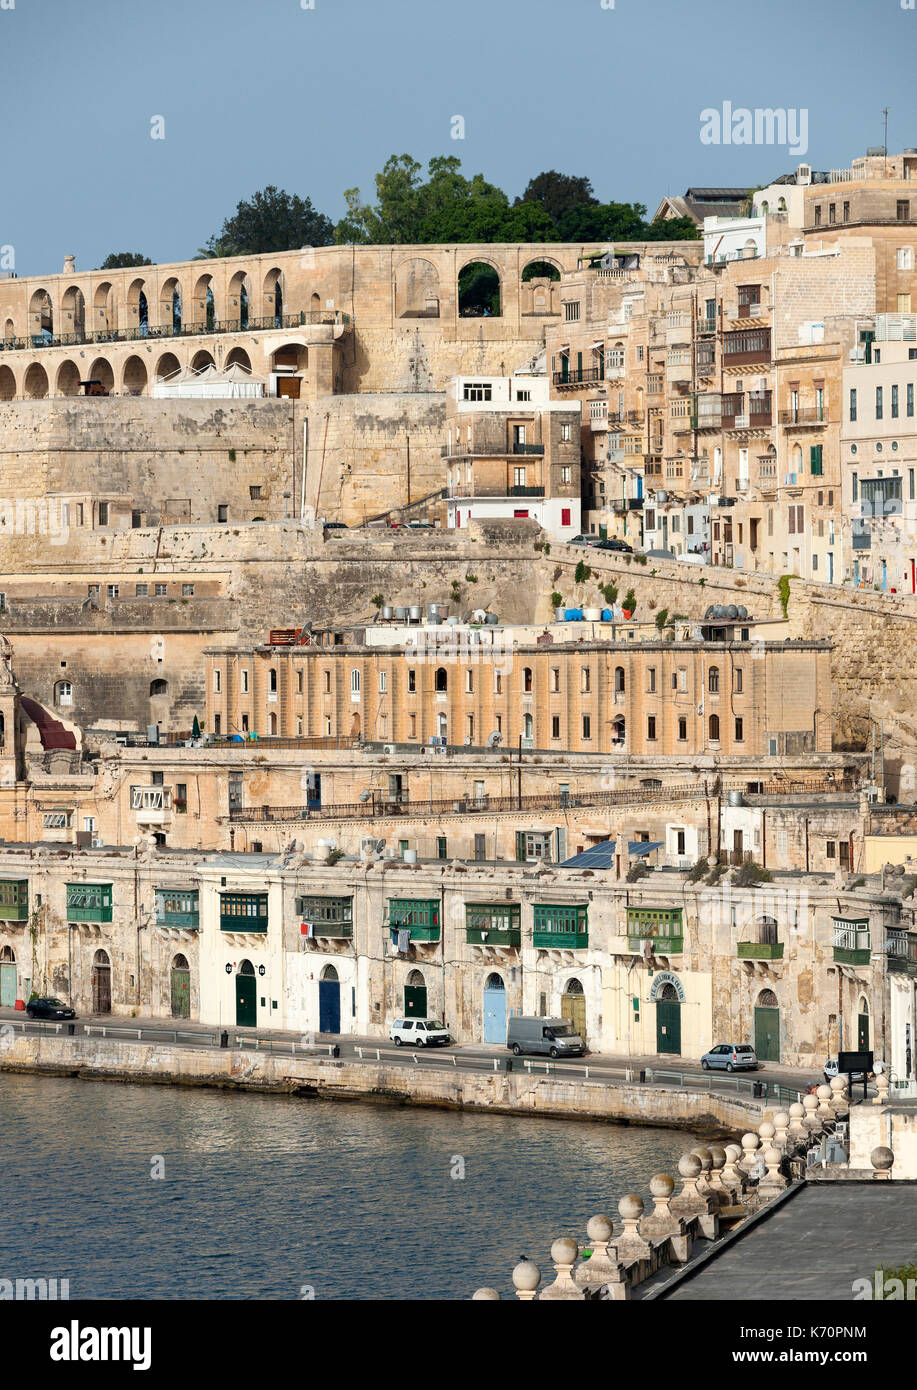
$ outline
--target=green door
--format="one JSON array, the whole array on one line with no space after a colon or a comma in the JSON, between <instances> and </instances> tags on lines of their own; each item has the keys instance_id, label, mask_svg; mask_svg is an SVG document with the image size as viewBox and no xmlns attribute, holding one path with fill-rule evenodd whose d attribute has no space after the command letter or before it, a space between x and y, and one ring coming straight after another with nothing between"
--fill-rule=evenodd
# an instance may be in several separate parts
<instances>
[{"instance_id":1,"label":"green door","mask_svg":"<svg viewBox=\"0 0 917 1390\"><path fill-rule=\"evenodd\" d=\"M236 974L236 1026L255 1026L257 1019L257 982L254 975Z\"/></svg>"},{"instance_id":2,"label":"green door","mask_svg":"<svg viewBox=\"0 0 917 1390\"><path fill-rule=\"evenodd\" d=\"M190 970L178 968L173 968L171 972L171 1013L174 1018L190 1019Z\"/></svg>"},{"instance_id":3,"label":"green door","mask_svg":"<svg viewBox=\"0 0 917 1390\"><path fill-rule=\"evenodd\" d=\"M755 1050L759 1061L771 1061L778 1062L780 1058L779 1031L779 1008L755 1007Z\"/></svg>"},{"instance_id":4,"label":"green door","mask_svg":"<svg viewBox=\"0 0 917 1390\"><path fill-rule=\"evenodd\" d=\"M868 1014L859 1014L857 1031L858 1047L858 1051L869 1051L869 1018Z\"/></svg>"},{"instance_id":5,"label":"green door","mask_svg":"<svg viewBox=\"0 0 917 1390\"><path fill-rule=\"evenodd\" d=\"M404 1013L407 1018L427 1018L427 991L425 986L405 986L404 995Z\"/></svg>"},{"instance_id":6,"label":"green door","mask_svg":"<svg viewBox=\"0 0 917 1390\"><path fill-rule=\"evenodd\" d=\"M13 1007L16 1001L17 975L17 968L14 962L0 965L0 1005L7 1007Z\"/></svg>"},{"instance_id":7,"label":"green door","mask_svg":"<svg viewBox=\"0 0 917 1390\"><path fill-rule=\"evenodd\" d=\"M656 1003L656 1049L657 1053L681 1054L680 1002L659 999Z\"/></svg>"}]
</instances>

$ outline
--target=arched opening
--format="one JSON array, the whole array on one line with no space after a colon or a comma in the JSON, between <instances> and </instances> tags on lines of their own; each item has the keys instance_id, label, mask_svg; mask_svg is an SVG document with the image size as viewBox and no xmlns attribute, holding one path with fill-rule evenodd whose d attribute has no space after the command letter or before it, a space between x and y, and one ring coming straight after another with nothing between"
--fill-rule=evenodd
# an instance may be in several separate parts
<instances>
[{"instance_id":1,"label":"arched opening","mask_svg":"<svg viewBox=\"0 0 917 1390\"><path fill-rule=\"evenodd\" d=\"M499 973L493 972L488 975L484 985L483 996L483 1042L500 1045L506 1045L507 1004L505 982Z\"/></svg>"},{"instance_id":2,"label":"arched opening","mask_svg":"<svg viewBox=\"0 0 917 1390\"><path fill-rule=\"evenodd\" d=\"M312 321L314 322L316 317L320 312L322 307L321 298L317 292L313 292L310 298L310 312L313 317Z\"/></svg>"},{"instance_id":3,"label":"arched opening","mask_svg":"<svg viewBox=\"0 0 917 1390\"><path fill-rule=\"evenodd\" d=\"M86 325L85 306L85 299L81 290L76 285L67 289L62 299L62 334L67 335L73 335L81 339L85 336Z\"/></svg>"},{"instance_id":4,"label":"arched opening","mask_svg":"<svg viewBox=\"0 0 917 1390\"><path fill-rule=\"evenodd\" d=\"M113 394L115 382L113 369L107 359L100 357L93 362L89 372L88 380L101 383L102 390L106 394Z\"/></svg>"},{"instance_id":5,"label":"arched opening","mask_svg":"<svg viewBox=\"0 0 917 1390\"><path fill-rule=\"evenodd\" d=\"M114 308L114 294L111 282L102 282L97 288L93 297L93 309L91 331L98 333L107 333L113 331L116 327Z\"/></svg>"},{"instance_id":6,"label":"arched opening","mask_svg":"<svg viewBox=\"0 0 917 1390\"><path fill-rule=\"evenodd\" d=\"M100 949L96 951L93 961L91 973L92 1007L93 1014L106 1014L111 1012L112 993L111 984L111 965L109 956L105 950Z\"/></svg>"},{"instance_id":7,"label":"arched opening","mask_svg":"<svg viewBox=\"0 0 917 1390\"><path fill-rule=\"evenodd\" d=\"M611 739L612 747L623 747L625 742L626 728L626 722L624 716L619 716L612 722L611 735Z\"/></svg>"},{"instance_id":8,"label":"arched opening","mask_svg":"<svg viewBox=\"0 0 917 1390\"><path fill-rule=\"evenodd\" d=\"M570 1024L573 1031L586 1041L586 1004L583 984L580 979L574 977L568 980L565 986L561 1002L561 1014Z\"/></svg>"},{"instance_id":9,"label":"arched opening","mask_svg":"<svg viewBox=\"0 0 917 1390\"><path fill-rule=\"evenodd\" d=\"M4 328L4 339L9 342L15 338L15 327L13 319L7 319Z\"/></svg>"},{"instance_id":10,"label":"arched opening","mask_svg":"<svg viewBox=\"0 0 917 1390\"><path fill-rule=\"evenodd\" d=\"M776 919L770 916L761 916L756 920L755 927L757 944L768 945L776 944L778 940L778 925Z\"/></svg>"},{"instance_id":11,"label":"arched opening","mask_svg":"<svg viewBox=\"0 0 917 1390\"><path fill-rule=\"evenodd\" d=\"M276 738L278 731L278 722L276 713L272 712L269 716L269 735Z\"/></svg>"},{"instance_id":12,"label":"arched opening","mask_svg":"<svg viewBox=\"0 0 917 1390\"><path fill-rule=\"evenodd\" d=\"M523 720L523 738L528 742L534 738L533 725L533 715L530 713L525 713Z\"/></svg>"},{"instance_id":13,"label":"arched opening","mask_svg":"<svg viewBox=\"0 0 917 1390\"><path fill-rule=\"evenodd\" d=\"M17 989L18 979L14 953L12 947L5 945L0 951L0 1006L13 1008L16 1002L18 990Z\"/></svg>"},{"instance_id":14,"label":"arched opening","mask_svg":"<svg viewBox=\"0 0 917 1390\"><path fill-rule=\"evenodd\" d=\"M424 258L412 258L401 263L395 270L395 317L400 318L438 318L440 314L440 287L439 274L434 264Z\"/></svg>"},{"instance_id":15,"label":"arched opening","mask_svg":"<svg viewBox=\"0 0 917 1390\"><path fill-rule=\"evenodd\" d=\"M263 318L273 320L275 327L281 327L283 316L283 278L281 270L273 267L266 275L263 284Z\"/></svg>"},{"instance_id":16,"label":"arched opening","mask_svg":"<svg viewBox=\"0 0 917 1390\"><path fill-rule=\"evenodd\" d=\"M409 973L404 989L404 1013L407 1018L425 1018L427 1014L427 991L425 979L422 971L414 969Z\"/></svg>"},{"instance_id":17,"label":"arched opening","mask_svg":"<svg viewBox=\"0 0 917 1390\"><path fill-rule=\"evenodd\" d=\"M197 372L204 370L208 366L215 366L215 362L211 353L205 350L200 350L194 356L191 362L191 369Z\"/></svg>"},{"instance_id":18,"label":"arched opening","mask_svg":"<svg viewBox=\"0 0 917 1390\"><path fill-rule=\"evenodd\" d=\"M68 680L62 680L55 683L54 690L54 702L57 707L70 707L73 703L73 690L72 683Z\"/></svg>"},{"instance_id":19,"label":"arched opening","mask_svg":"<svg viewBox=\"0 0 917 1390\"><path fill-rule=\"evenodd\" d=\"M533 672L532 668L525 667L523 671L523 691L526 693L531 693L533 689Z\"/></svg>"},{"instance_id":20,"label":"arched opening","mask_svg":"<svg viewBox=\"0 0 917 1390\"><path fill-rule=\"evenodd\" d=\"M870 1051L870 1031L869 1008L868 1000L865 996L861 996L858 1007L857 1024L857 1051Z\"/></svg>"},{"instance_id":21,"label":"arched opening","mask_svg":"<svg viewBox=\"0 0 917 1390\"><path fill-rule=\"evenodd\" d=\"M228 289L228 319L237 324L240 329L247 329L249 325L250 285L247 273L243 271L237 271L231 280Z\"/></svg>"},{"instance_id":22,"label":"arched opening","mask_svg":"<svg viewBox=\"0 0 917 1390\"><path fill-rule=\"evenodd\" d=\"M339 1034L341 1030L341 988L337 971L334 965L328 964L322 970L319 981L319 1032L325 1034Z\"/></svg>"},{"instance_id":23,"label":"arched opening","mask_svg":"<svg viewBox=\"0 0 917 1390\"><path fill-rule=\"evenodd\" d=\"M128 290L127 297L128 314L131 327L135 327L143 337L147 335L149 327L149 314L148 299L145 280L140 278L133 281Z\"/></svg>"},{"instance_id":24,"label":"arched opening","mask_svg":"<svg viewBox=\"0 0 917 1390\"><path fill-rule=\"evenodd\" d=\"M190 967L187 959L183 954L178 954L172 959L170 974L170 1000L172 1017L186 1019L190 1018Z\"/></svg>"},{"instance_id":25,"label":"arched opening","mask_svg":"<svg viewBox=\"0 0 917 1390\"><path fill-rule=\"evenodd\" d=\"M777 211L779 213L787 213L787 205L785 197L782 196L778 198Z\"/></svg>"},{"instance_id":26,"label":"arched opening","mask_svg":"<svg viewBox=\"0 0 917 1390\"><path fill-rule=\"evenodd\" d=\"M276 393L278 397L297 399L300 395L302 378L308 367L308 348L299 344L287 344L274 351L271 360L271 370L276 376Z\"/></svg>"},{"instance_id":27,"label":"arched opening","mask_svg":"<svg viewBox=\"0 0 917 1390\"><path fill-rule=\"evenodd\" d=\"M161 328L167 333L180 333L182 329L182 302L180 286L177 277L170 277L163 285L160 294L160 318Z\"/></svg>"},{"instance_id":28,"label":"arched opening","mask_svg":"<svg viewBox=\"0 0 917 1390\"><path fill-rule=\"evenodd\" d=\"M38 363L31 363L26 372L24 380L24 396L28 399L41 399L47 397L49 393L49 384L47 374L43 366Z\"/></svg>"},{"instance_id":29,"label":"arched opening","mask_svg":"<svg viewBox=\"0 0 917 1390\"><path fill-rule=\"evenodd\" d=\"M445 668L440 667L435 670L435 691L438 693L446 693L448 689L448 675Z\"/></svg>"},{"instance_id":30,"label":"arched opening","mask_svg":"<svg viewBox=\"0 0 917 1390\"><path fill-rule=\"evenodd\" d=\"M763 989L758 994L754 1011L755 1040L754 1045L758 1061L780 1061L779 1005L776 994L771 989Z\"/></svg>"},{"instance_id":31,"label":"arched opening","mask_svg":"<svg viewBox=\"0 0 917 1390\"><path fill-rule=\"evenodd\" d=\"M679 1055L681 1050L681 1018L680 1014L683 994L672 981L665 981L654 987L652 994L656 1010L656 1052L662 1054Z\"/></svg>"},{"instance_id":32,"label":"arched opening","mask_svg":"<svg viewBox=\"0 0 917 1390\"><path fill-rule=\"evenodd\" d=\"M460 317L498 317L502 315L501 296L501 282L499 273L494 266L482 261L467 263L460 271L458 278L458 309Z\"/></svg>"},{"instance_id":33,"label":"arched opening","mask_svg":"<svg viewBox=\"0 0 917 1390\"><path fill-rule=\"evenodd\" d=\"M76 396L80 394L80 375L78 367L71 361L63 361L58 370L55 387L55 395L60 396Z\"/></svg>"},{"instance_id":34,"label":"arched opening","mask_svg":"<svg viewBox=\"0 0 917 1390\"><path fill-rule=\"evenodd\" d=\"M125 394L136 396L142 395L147 386L148 376L146 365L138 355L133 355L126 360L123 371L122 383Z\"/></svg>"},{"instance_id":35,"label":"arched opening","mask_svg":"<svg viewBox=\"0 0 917 1390\"><path fill-rule=\"evenodd\" d=\"M52 337L54 329L53 320L53 308L51 299L47 289L40 288L35 290L30 299L29 314L30 333L35 346L40 346Z\"/></svg>"},{"instance_id":36,"label":"arched opening","mask_svg":"<svg viewBox=\"0 0 917 1390\"><path fill-rule=\"evenodd\" d=\"M718 715L711 715L709 721L709 740L712 742L718 742L720 738L720 720Z\"/></svg>"},{"instance_id":37,"label":"arched opening","mask_svg":"<svg viewBox=\"0 0 917 1390\"><path fill-rule=\"evenodd\" d=\"M154 680L150 683L149 692L150 697L164 696L168 694L168 680L160 678Z\"/></svg>"},{"instance_id":38,"label":"arched opening","mask_svg":"<svg viewBox=\"0 0 917 1390\"><path fill-rule=\"evenodd\" d=\"M0 400L11 400L15 398L16 394L16 381L15 376L11 368L3 364L0 368Z\"/></svg>"},{"instance_id":39,"label":"arched opening","mask_svg":"<svg viewBox=\"0 0 917 1390\"><path fill-rule=\"evenodd\" d=\"M708 673L708 689L710 693L719 693L719 668L715 666L710 666Z\"/></svg>"},{"instance_id":40,"label":"arched opening","mask_svg":"<svg viewBox=\"0 0 917 1390\"><path fill-rule=\"evenodd\" d=\"M172 376L180 370L180 365L177 357L172 352L167 352L161 356L156 366L155 373L156 377L160 380Z\"/></svg>"},{"instance_id":41,"label":"arched opening","mask_svg":"<svg viewBox=\"0 0 917 1390\"><path fill-rule=\"evenodd\" d=\"M193 291L192 305L193 323L207 331L213 331L215 320L215 313L213 289L213 277L209 274L200 276Z\"/></svg>"},{"instance_id":42,"label":"arched opening","mask_svg":"<svg viewBox=\"0 0 917 1390\"><path fill-rule=\"evenodd\" d=\"M248 353L242 347L236 347L230 351L225 360L225 364L226 368L236 365L240 366L247 371L252 371L251 361Z\"/></svg>"},{"instance_id":43,"label":"arched opening","mask_svg":"<svg viewBox=\"0 0 917 1390\"><path fill-rule=\"evenodd\" d=\"M448 720L446 714L440 713L437 717L437 721L438 737L442 745L446 745L448 738Z\"/></svg>"},{"instance_id":44,"label":"arched opening","mask_svg":"<svg viewBox=\"0 0 917 1390\"><path fill-rule=\"evenodd\" d=\"M555 315L559 313L559 300L560 270L553 262L546 260L537 260L528 263L523 269L521 277L520 309L523 315Z\"/></svg>"},{"instance_id":45,"label":"arched opening","mask_svg":"<svg viewBox=\"0 0 917 1390\"><path fill-rule=\"evenodd\" d=\"M240 963L235 976L236 1025L240 1027L255 1027L257 1022L257 980L253 963L244 958Z\"/></svg>"},{"instance_id":46,"label":"arched opening","mask_svg":"<svg viewBox=\"0 0 917 1390\"><path fill-rule=\"evenodd\" d=\"M625 669L619 666L615 668L614 677L614 693L621 694L625 693L626 687Z\"/></svg>"}]
</instances>

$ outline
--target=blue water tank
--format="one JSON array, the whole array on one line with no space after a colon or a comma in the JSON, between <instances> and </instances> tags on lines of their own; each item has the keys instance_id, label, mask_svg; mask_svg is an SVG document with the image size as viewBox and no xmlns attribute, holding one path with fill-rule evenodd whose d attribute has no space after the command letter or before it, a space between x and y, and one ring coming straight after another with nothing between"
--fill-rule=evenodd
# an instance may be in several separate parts
<instances>
[{"instance_id":1,"label":"blue water tank","mask_svg":"<svg viewBox=\"0 0 917 1390\"><path fill-rule=\"evenodd\" d=\"M602 621L604 622L613 621L613 614L611 609L606 608L602 610Z\"/></svg>"},{"instance_id":2,"label":"blue water tank","mask_svg":"<svg viewBox=\"0 0 917 1390\"><path fill-rule=\"evenodd\" d=\"M582 609L577 608L569 608L565 610L565 621L582 621L583 617Z\"/></svg>"}]
</instances>

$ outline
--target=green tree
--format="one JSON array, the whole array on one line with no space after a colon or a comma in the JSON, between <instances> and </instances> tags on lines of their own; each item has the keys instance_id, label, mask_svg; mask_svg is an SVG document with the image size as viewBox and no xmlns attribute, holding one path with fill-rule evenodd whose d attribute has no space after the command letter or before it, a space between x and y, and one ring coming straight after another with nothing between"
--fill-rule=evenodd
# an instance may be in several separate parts
<instances>
[{"instance_id":1,"label":"green tree","mask_svg":"<svg viewBox=\"0 0 917 1390\"><path fill-rule=\"evenodd\" d=\"M565 175L553 170L544 172L530 180L517 204L521 202L533 202L541 205L553 222L557 223L562 215L574 207L597 203L590 180L586 177Z\"/></svg>"},{"instance_id":2,"label":"green tree","mask_svg":"<svg viewBox=\"0 0 917 1390\"><path fill-rule=\"evenodd\" d=\"M560 239L566 241L587 241L642 240L647 225L644 220L646 212L645 206L638 203L633 204L611 202L607 203L580 204L567 210L557 222Z\"/></svg>"},{"instance_id":3,"label":"green tree","mask_svg":"<svg viewBox=\"0 0 917 1390\"><path fill-rule=\"evenodd\" d=\"M687 216L668 220L659 219L648 224L645 229L642 240L653 241L696 240L700 238L701 234L700 230L694 221Z\"/></svg>"},{"instance_id":4,"label":"green tree","mask_svg":"<svg viewBox=\"0 0 917 1390\"><path fill-rule=\"evenodd\" d=\"M325 246L333 243L334 226L328 218L314 208L311 200L270 185L247 200L240 201L234 214L225 220L220 232L211 237L205 249L208 256L221 256L241 254L255 254L296 249L303 246Z\"/></svg>"},{"instance_id":5,"label":"green tree","mask_svg":"<svg viewBox=\"0 0 917 1390\"><path fill-rule=\"evenodd\" d=\"M104 270L146 266L154 263L139 253L122 252L120 253L110 253L103 262L99 269Z\"/></svg>"}]
</instances>

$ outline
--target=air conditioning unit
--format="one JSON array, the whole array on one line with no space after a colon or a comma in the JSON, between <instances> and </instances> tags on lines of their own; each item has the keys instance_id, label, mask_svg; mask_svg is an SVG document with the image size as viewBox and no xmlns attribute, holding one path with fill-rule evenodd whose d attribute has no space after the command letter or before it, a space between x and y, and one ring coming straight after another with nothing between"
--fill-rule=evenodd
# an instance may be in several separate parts
<instances>
[{"instance_id":1,"label":"air conditioning unit","mask_svg":"<svg viewBox=\"0 0 917 1390\"><path fill-rule=\"evenodd\" d=\"M384 754L389 755L394 755L396 751L395 745L391 744L385 744L383 747Z\"/></svg>"},{"instance_id":2,"label":"air conditioning unit","mask_svg":"<svg viewBox=\"0 0 917 1390\"><path fill-rule=\"evenodd\" d=\"M94 849L99 849L104 847L104 842L101 838L97 837L93 837L91 841L91 847Z\"/></svg>"}]
</instances>

